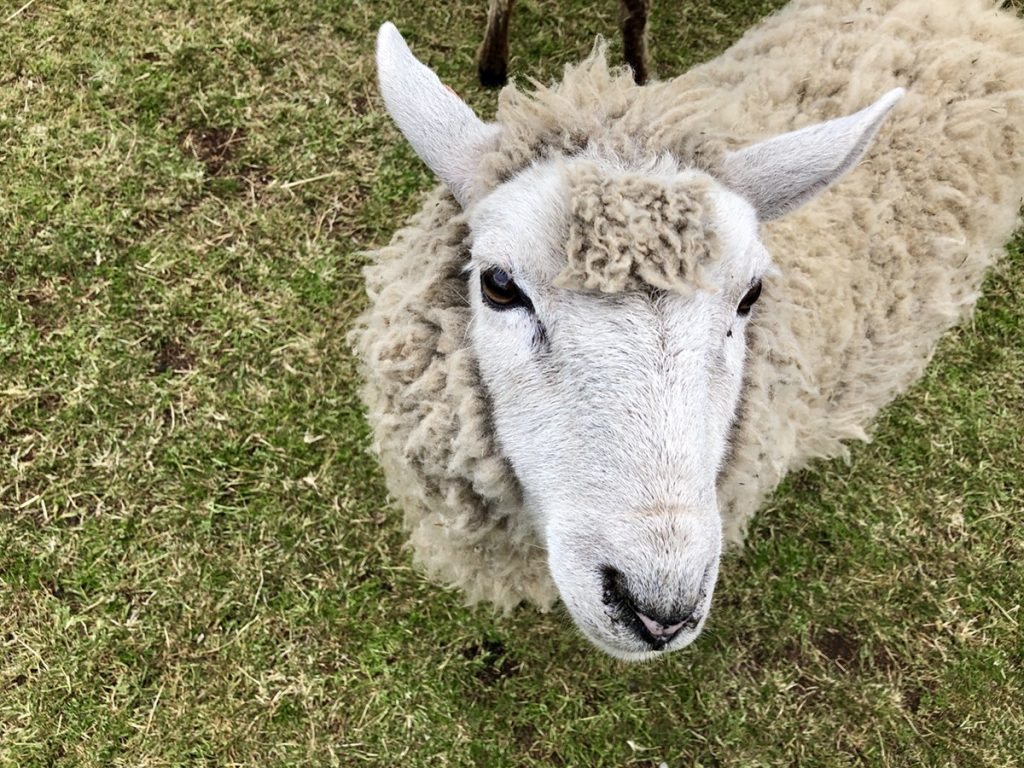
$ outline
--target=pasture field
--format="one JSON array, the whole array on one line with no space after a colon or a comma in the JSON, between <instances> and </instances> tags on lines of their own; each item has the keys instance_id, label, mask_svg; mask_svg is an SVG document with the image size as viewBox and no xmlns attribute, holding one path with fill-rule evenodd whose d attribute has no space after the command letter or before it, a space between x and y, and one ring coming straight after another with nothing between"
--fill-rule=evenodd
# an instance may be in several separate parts
<instances>
[{"instance_id":1,"label":"pasture field","mask_svg":"<svg viewBox=\"0 0 1024 768\"><path fill-rule=\"evenodd\" d=\"M384 115L374 81L372 46L377 25L391 18L417 52L485 116L493 113L496 96L475 84L474 52L485 23L485 0L415 3L392 0L239 0L233 2L10 0L0 5L0 766L659 766L1015 766L1024 751L1024 237L1011 243L971 322L947 337L923 381L883 414L871 445L854 445L850 462L822 462L788 480L752 525L747 549L727 559L708 628L694 646L655 664L629 666L602 655L575 633L564 613L524 610L502 619L426 582L411 566L398 511L389 506L358 398L356 370L344 336L363 304L360 251L385 243L434 182ZM618 61L615 0L521 0L512 19L512 72L550 80L605 34ZM652 70L664 78L717 54L782 0L656 0L650 29Z\"/></svg>"}]
</instances>

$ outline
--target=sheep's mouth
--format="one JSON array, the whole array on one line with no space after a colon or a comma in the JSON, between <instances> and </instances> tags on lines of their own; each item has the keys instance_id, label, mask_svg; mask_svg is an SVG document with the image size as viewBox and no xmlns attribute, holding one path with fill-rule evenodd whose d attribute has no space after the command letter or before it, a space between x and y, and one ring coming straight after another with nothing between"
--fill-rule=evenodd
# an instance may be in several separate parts
<instances>
[{"instance_id":1,"label":"sheep's mouth","mask_svg":"<svg viewBox=\"0 0 1024 768\"><path fill-rule=\"evenodd\" d=\"M667 650L679 638L689 638L685 645L695 638L694 630L698 629L709 611L711 594L714 586L713 564L709 564L702 575L700 588L691 609L685 611L679 622L681 628L669 637L656 637L640 617L643 609L628 597L629 591L622 586L623 575L611 566L602 566L599 570L602 592L602 602L610 622L618 630L618 634L641 641L644 645L639 651L644 657ZM621 649L632 655L638 651L634 643ZM675 643L675 647L681 647L679 643Z\"/></svg>"}]
</instances>

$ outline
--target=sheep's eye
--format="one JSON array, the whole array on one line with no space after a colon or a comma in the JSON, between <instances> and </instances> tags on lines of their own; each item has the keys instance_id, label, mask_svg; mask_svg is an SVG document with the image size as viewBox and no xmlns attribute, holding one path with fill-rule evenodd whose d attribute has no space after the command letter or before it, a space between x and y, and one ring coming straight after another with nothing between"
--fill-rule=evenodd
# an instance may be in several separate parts
<instances>
[{"instance_id":1,"label":"sheep's eye","mask_svg":"<svg viewBox=\"0 0 1024 768\"><path fill-rule=\"evenodd\" d=\"M759 279L750 290L744 296L738 306L737 310L737 314L741 316L747 316L750 312L753 305L760 296L762 288L762 283Z\"/></svg>"},{"instance_id":2,"label":"sheep's eye","mask_svg":"<svg viewBox=\"0 0 1024 768\"><path fill-rule=\"evenodd\" d=\"M484 300L492 309L503 310L518 307L525 307L530 308L530 303L506 271L498 268L485 269L481 274L481 289Z\"/></svg>"}]
</instances>

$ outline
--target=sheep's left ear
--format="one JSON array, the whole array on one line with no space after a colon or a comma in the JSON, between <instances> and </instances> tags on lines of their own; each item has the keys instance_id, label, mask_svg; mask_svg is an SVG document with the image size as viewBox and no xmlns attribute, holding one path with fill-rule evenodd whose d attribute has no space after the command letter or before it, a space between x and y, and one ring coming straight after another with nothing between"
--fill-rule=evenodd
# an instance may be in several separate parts
<instances>
[{"instance_id":1,"label":"sheep's left ear","mask_svg":"<svg viewBox=\"0 0 1024 768\"><path fill-rule=\"evenodd\" d=\"M376 55L380 87L388 112L419 156L438 177L447 184L463 208L471 201L473 183L480 157L494 145L500 130L496 125L483 123L453 91L442 83L434 72L417 60L394 25L388 22L382 25L378 33Z\"/></svg>"},{"instance_id":2,"label":"sheep's left ear","mask_svg":"<svg viewBox=\"0 0 1024 768\"><path fill-rule=\"evenodd\" d=\"M851 115L807 127L766 140L726 156L724 182L754 205L760 220L774 219L804 204L836 181L860 159L887 115L904 94L902 87L889 92L871 106Z\"/></svg>"}]
</instances>

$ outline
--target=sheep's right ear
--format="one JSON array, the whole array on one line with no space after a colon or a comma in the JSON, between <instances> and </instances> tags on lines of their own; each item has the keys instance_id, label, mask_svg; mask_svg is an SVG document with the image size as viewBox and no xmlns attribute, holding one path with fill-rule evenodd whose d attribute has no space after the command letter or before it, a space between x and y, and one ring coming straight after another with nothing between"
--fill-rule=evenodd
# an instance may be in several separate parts
<instances>
[{"instance_id":1,"label":"sheep's right ear","mask_svg":"<svg viewBox=\"0 0 1024 768\"><path fill-rule=\"evenodd\" d=\"M448 185L458 202L464 207L471 201L473 183L480 157L494 145L499 132L498 126L482 122L466 104L427 67L417 60L394 25L386 21L379 30L376 53L379 83L387 110L418 155L435 174Z\"/></svg>"},{"instance_id":2,"label":"sheep's right ear","mask_svg":"<svg viewBox=\"0 0 1024 768\"><path fill-rule=\"evenodd\" d=\"M830 186L855 165L864 153L887 115L905 93L901 87L887 93L872 105L854 114L807 127L766 140L727 155L725 160L724 179L727 185L748 199L755 208L761 220L773 219L802 205Z\"/></svg>"}]
</instances>

